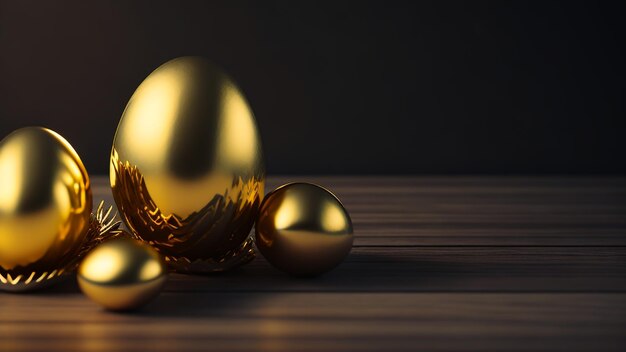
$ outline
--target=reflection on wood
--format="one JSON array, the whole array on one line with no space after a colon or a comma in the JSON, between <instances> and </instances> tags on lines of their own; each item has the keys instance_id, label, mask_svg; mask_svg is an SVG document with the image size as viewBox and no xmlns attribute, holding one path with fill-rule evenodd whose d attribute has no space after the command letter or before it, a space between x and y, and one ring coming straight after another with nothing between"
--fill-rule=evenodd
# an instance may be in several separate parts
<instances>
[{"instance_id":1,"label":"reflection on wood","mask_svg":"<svg viewBox=\"0 0 626 352\"><path fill-rule=\"evenodd\" d=\"M107 350L168 351L213 349L223 351L271 350L276 351L362 350L366 351L419 350L544 350L626 351L626 179L616 178L372 177L270 177L268 190L291 180L311 181L330 187L351 212L355 228L355 246L347 261L329 274L313 279L293 278L275 270L260 256L250 264L232 272L209 276L172 275L162 295L139 314L122 315L105 312L81 295L73 281L35 295L0 295L0 350L77 350L86 351ZM105 179L95 178L96 199L112 200Z\"/></svg>"}]
</instances>

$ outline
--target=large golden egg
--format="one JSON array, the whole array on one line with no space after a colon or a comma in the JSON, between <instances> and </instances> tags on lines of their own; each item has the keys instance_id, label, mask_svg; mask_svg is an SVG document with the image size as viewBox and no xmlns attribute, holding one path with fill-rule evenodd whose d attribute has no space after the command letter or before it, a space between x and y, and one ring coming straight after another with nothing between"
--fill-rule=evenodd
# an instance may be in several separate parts
<instances>
[{"instance_id":1,"label":"large golden egg","mask_svg":"<svg viewBox=\"0 0 626 352\"><path fill-rule=\"evenodd\" d=\"M338 198L329 191L317 185L306 183L291 183L278 188L266 196L262 204L256 226L256 243L263 256L272 264L279 269L291 274L306 276L318 275L330 270L343 261L350 251L353 243L353 230L350 216Z\"/></svg>"},{"instance_id":2,"label":"large golden egg","mask_svg":"<svg viewBox=\"0 0 626 352\"><path fill-rule=\"evenodd\" d=\"M110 171L110 179L114 197L124 222L133 233L156 248L176 270L187 272L203 272L220 271L250 260L253 256L252 245L249 234L263 196L265 174L260 140L254 116L245 98L232 79L210 62L200 57L181 57L165 63L149 75L134 92L122 115L113 144Z\"/></svg>"},{"instance_id":3,"label":"large golden egg","mask_svg":"<svg viewBox=\"0 0 626 352\"><path fill-rule=\"evenodd\" d=\"M89 226L92 206L92 196L88 174L78 155L66 140L58 134L48 129L37 127L28 127L17 130L0 141L0 288L11 290L19 290L38 287L56 278L67 270L66 266L78 254Z\"/></svg>"},{"instance_id":4,"label":"large golden egg","mask_svg":"<svg viewBox=\"0 0 626 352\"><path fill-rule=\"evenodd\" d=\"M82 291L94 301L111 310L129 310L138 308L147 303L158 295L166 280L167 276L166 268L159 255L154 249L147 245L130 238L118 238L104 242L91 251L80 264L77 275L77 280Z\"/></svg>"}]
</instances>

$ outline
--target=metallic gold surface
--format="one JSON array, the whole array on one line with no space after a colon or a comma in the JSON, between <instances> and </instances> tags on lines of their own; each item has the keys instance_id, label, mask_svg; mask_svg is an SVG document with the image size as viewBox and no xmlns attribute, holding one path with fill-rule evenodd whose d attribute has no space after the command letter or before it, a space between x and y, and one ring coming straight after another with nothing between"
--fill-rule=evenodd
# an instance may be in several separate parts
<instances>
[{"instance_id":1,"label":"metallic gold surface","mask_svg":"<svg viewBox=\"0 0 626 352\"><path fill-rule=\"evenodd\" d=\"M158 253L150 246L130 238L117 238L103 243L99 245L89 253L81 263L78 270L77 279L81 290L92 300L110 310L129 310L139 308L157 296L166 280L167 274L165 265Z\"/></svg>"},{"instance_id":2,"label":"metallic gold surface","mask_svg":"<svg viewBox=\"0 0 626 352\"><path fill-rule=\"evenodd\" d=\"M253 114L244 97L231 79L218 68L206 60L198 57L182 57L165 63L149 75L136 90L125 109L118 126L111 154L110 179L114 197L123 220L133 233L156 248L177 271L201 273L224 270L251 260L254 255L250 234L264 191L265 172L260 140Z\"/></svg>"},{"instance_id":3,"label":"metallic gold surface","mask_svg":"<svg viewBox=\"0 0 626 352\"><path fill-rule=\"evenodd\" d=\"M256 225L256 245L265 258L276 267L290 274L308 276L317 275L328 271L341 263L351 250L353 239L353 230L350 217L340 201L329 191L317 185L306 183L291 183L278 188L266 196L261 206Z\"/></svg>"},{"instance_id":4,"label":"metallic gold surface","mask_svg":"<svg viewBox=\"0 0 626 352\"><path fill-rule=\"evenodd\" d=\"M78 255L89 227L92 201L89 177L78 155L65 139L51 130L38 127L26 127L13 132L0 142L0 275L1 289L18 290L39 286L34 284L57 278L67 270L67 265Z\"/></svg>"},{"instance_id":5,"label":"metallic gold surface","mask_svg":"<svg viewBox=\"0 0 626 352\"><path fill-rule=\"evenodd\" d=\"M121 223L112 212L112 205L105 211L104 201L101 201L96 212L91 215L89 228L79 251L75 256L65 256L53 267L48 268L44 271L27 273L13 273L0 270L0 289L12 292L19 292L31 290L41 289L58 282L64 279L68 276L73 273L81 259L92 249L101 242L124 235L131 236L127 233L124 233L118 229Z\"/></svg>"}]
</instances>

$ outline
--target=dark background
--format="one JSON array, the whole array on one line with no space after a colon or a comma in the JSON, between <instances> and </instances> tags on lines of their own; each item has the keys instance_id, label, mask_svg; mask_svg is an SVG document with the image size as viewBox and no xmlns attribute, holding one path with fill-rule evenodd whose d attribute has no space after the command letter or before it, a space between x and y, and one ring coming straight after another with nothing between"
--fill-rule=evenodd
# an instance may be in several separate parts
<instances>
[{"instance_id":1,"label":"dark background","mask_svg":"<svg viewBox=\"0 0 626 352\"><path fill-rule=\"evenodd\" d=\"M0 136L24 125L45 125L64 135L78 151L91 173L107 173L110 147L118 119L134 89L155 67L179 55L204 55L219 64L236 79L254 109L262 135L269 173L371 173L375 174L432 173L595 173L626 174L625 149L625 14L623 2L575 2L438 1L434 2L362 1L11 1L0 0Z\"/></svg>"}]
</instances>

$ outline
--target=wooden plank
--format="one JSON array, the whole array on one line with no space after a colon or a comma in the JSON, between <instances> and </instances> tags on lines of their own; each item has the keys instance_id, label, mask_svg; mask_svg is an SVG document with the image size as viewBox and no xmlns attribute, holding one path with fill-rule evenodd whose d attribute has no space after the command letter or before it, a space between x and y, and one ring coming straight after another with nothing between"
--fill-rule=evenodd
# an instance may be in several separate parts
<instances>
[{"instance_id":1,"label":"wooden plank","mask_svg":"<svg viewBox=\"0 0 626 352\"><path fill-rule=\"evenodd\" d=\"M205 276L196 276L172 274L165 288L169 292L187 293L204 292L257 292L261 293L278 292L502 292L626 292L626 247L517 247L513 248L503 247L364 247L353 249L346 261L329 273L315 278L298 278L287 275L275 269L260 255L252 263L231 272ZM50 292L63 293L79 292L74 283L70 283L50 289Z\"/></svg>"},{"instance_id":2,"label":"wooden plank","mask_svg":"<svg viewBox=\"0 0 626 352\"><path fill-rule=\"evenodd\" d=\"M205 277L173 275L168 290L190 292L279 292L288 291L305 292L309 291L324 292L502 292L626 292L626 248L589 247L583 248L554 247L550 248L534 247L504 248L492 247L370 247L354 249L348 259L333 271L321 277L310 279L294 278L277 271L262 258L258 258L247 266L229 274Z\"/></svg>"},{"instance_id":3,"label":"wooden plank","mask_svg":"<svg viewBox=\"0 0 626 352\"><path fill-rule=\"evenodd\" d=\"M511 350L598 351L621 350L625 349L626 296L613 294L454 294L314 293L185 293L165 293L139 314L116 314L103 311L79 294L59 295L6 295L0 302L0 350L23 351L57 350L70 351L132 350L141 351L222 350L226 351L257 350L286 351L352 350L383 351L422 350L473 350L488 351Z\"/></svg>"},{"instance_id":4,"label":"wooden plank","mask_svg":"<svg viewBox=\"0 0 626 352\"><path fill-rule=\"evenodd\" d=\"M626 178L604 178L558 177L539 178L525 177L502 178L488 177L323 177L294 176L290 177L269 177L267 190L292 180L309 181L327 186L337 194L350 212L354 223L356 246L395 245L425 245L434 246L457 245L503 245L512 246L549 245L605 246L610 245L626 245ZM94 191L96 200L105 199L109 205L113 203L107 179L102 177L94 177Z\"/></svg>"}]
</instances>

